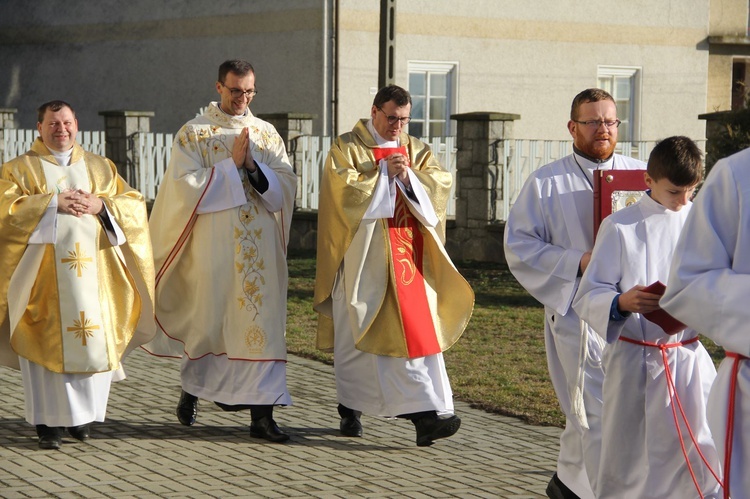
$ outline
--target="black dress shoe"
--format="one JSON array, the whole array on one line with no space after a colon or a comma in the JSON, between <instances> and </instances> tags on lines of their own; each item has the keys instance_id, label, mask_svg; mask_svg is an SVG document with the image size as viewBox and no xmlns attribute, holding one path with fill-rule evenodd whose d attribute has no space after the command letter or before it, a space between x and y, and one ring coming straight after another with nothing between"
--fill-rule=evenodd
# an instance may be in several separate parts
<instances>
[{"instance_id":1,"label":"black dress shoe","mask_svg":"<svg viewBox=\"0 0 750 499\"><path fill-rule=\"evenodd\" d=\"M350 416L341 418L340 423L340 431L343 436L350 437L362 437L363 433L363 428L359 419L354 416Z\"/></svg>"},{"instance_id":2,"label":"black dress shoe","mask_svg":"<svg viewBox=\"0 0 750 499\"><path fill-rule=\"evenodd\" d=\"M417 446L428 446L432 445L434 440L449 437L455 434L460 427L461 419L454 415L439 416L435 415L422 417L413 420L417 433L416 442Z\"/></svg>"},{"instance_id":3,"label":"black dress shoe","mask_svg":"<svg viewBox=\"0 0 750 499\"><path fill-rule=\"evenodd\" d=\"M250 436L256 438L262 438L271 442L280 443L289 440L289 436L281 431L273 419L269 417L264 417L262 418L251 422L250 429Z\"/></svg>"},{"instance_id":4,"label":"black dress shoe","mask_svg":"<svg viewBox=\"0 0 750 499\"><path fill-rule=\"evenodd\" d=\"M86 441L90 436L90 431L88 423L83 425L75 426L67 428L67 432L74 438L80 441Z\"/></svg>"},{"instance_id":5,"label":"black dress shoe","mask_svg":"<svg viewBox=\"0 0 750 499\"><path fill-rule=\"evenodd\" d=\"M198 409L198 398L182 390L180 399L177 406L176 411L177 418L183 425L192 426L196 421Z\"/></svg>"},{"instance_id":6,"label":"black dress shoe","mask_svg":"<svg viewBox=\"0 0 750 499\"><path fill-rule=\"evenodd\" d=\"M546 489L546 493L549 498L554 499L578 499L580 498L561 481L556 472L552 477Z\"/></svg>"},{"instance_id":7,"label":"black dress shoe","mask_svg":"<svg viewBox=\"0 0 750 499\"><path fill-rule=\"evenodd\" d=\"M38 444L40 449L55 450L60 448L62 444L62 441L60 428L54 427L49 427L45 425L36 425L36 429L39 439Z\"/></svg>"}]
</instances>

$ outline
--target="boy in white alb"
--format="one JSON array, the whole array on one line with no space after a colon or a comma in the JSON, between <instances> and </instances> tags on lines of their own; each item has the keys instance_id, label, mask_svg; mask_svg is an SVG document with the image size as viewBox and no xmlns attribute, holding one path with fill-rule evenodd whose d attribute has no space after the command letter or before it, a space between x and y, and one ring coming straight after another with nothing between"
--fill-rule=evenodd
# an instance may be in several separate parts
<instances>
[{"instance_id":1,"label":"boy in white alb","mask_svg":"<svg viewBox=\"0 0 750 499\"><path fill-rule=\"evenodd\" d=\"M701 152L692 140L685 137L670 137L657 144L649 158L645 179L650 191L636 203L613 214L604 220L598 232L590 263L582 278L573 306L579 316L607 341L603 359L604 368L601 459L595 497L639 498L712 497L718 493L718 480L711 474L720 472L717 454L706 419L706 398L717 371L693 329L685 328L670 334L643 315L659 310L659 294L648 292L644 288L658 280L666 284L674 249L691 206L690 198L702 175Z\"/></svg>"}]
</instances>

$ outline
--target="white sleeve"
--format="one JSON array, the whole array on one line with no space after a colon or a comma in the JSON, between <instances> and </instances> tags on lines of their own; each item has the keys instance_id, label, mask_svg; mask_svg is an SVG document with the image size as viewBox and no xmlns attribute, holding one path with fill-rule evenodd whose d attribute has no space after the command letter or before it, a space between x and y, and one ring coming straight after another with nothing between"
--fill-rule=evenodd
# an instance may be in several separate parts
<instances>
[{"instance_id":1,"label":"white sleeve","mask_svg":"<svg viewBox=\"0 0 750 499\"><path fill-rule=\"evenodd\" d=\"M111 225L111 230L106 223L103 223L108 239L113 246L119 246L125 243L126 239L124 233L111 213L105 203L104 205L105 213L97 216L103 221L105 217Z\"/></svg>"},{"instance_id":2,"label":"white sleeve","mask_svg":"<svg viewBox=\"0 0 750 499\"><path fill-rule=\"evenodd\" d=\"M417 202L410 198L408 194L405 186L400 179L396 179L396 183L403 193L411 208L412 212L423 225L429 227L436 227L439 221L431 201L427 193L417 177L410 168L407 172L409 176L411 191L417 199Z\"/></svg>"},{"instance_id":3,"label":"white sleeve","mask_svg":"<svg viewBox=\"0 0 750 499\"><path fill-rule=\"evenodd\" d=\"M395 182L388 178L387 162L384 158L379 161L379 177L368 208L363 216L363 220L367 220L385 218L391 218L394 216L396 191Z\"/></svg>"},{"instance_id":4,"label":"white sleeve","mask_svg":"<svg viewBox=\"0 0 750 499\"><path fill-rule=\"evenodd\" d=\"M592 254L589 264L581 279L578 290L574 298L572 306L581 319L587 322L591 328L608 343L612 343L618 339L629 318L621 321L610 321L610 314L612 303L616 295L621 292L620 283L622 276L622 255L621 238L614 224L605 219L601 226Z\"/></svg>"},{"instance_id":5,"label":"white sleeve","mask_svg":"<svg viewBox=\"0 0 750 499\"><path fill-rule=\"evenodd\" d=\"M197 208L196 212L200 214L216 212L234 208L245 204L247 200L239 173L233 159L231 157L218 162L214 167L214 177L205 192Z\"/></svg>"},{"instance_id":6,"label":"white sleeve","mask_svg":"<svg viewBox=\"0 0 750 499\"><path fill-rule=\"evenodd\" d=\"M660 305L673 316L726 349L750 357L750 336L747 332L747 327L750 322L750 309L746 298L750 293L750 273L747 253L750 246L750 231L746 228L747 216L750 212L750 199L746 199L748 177L742 177L742 168L732 169L732 161L745 161L747 155L719 161L714 167L697 196L676 246L665 294L660 301Z\"/></svg>"},{"instance_id":7,"label":"white sleeve","mask_svg":"<svg viewBox=\"0 0 750 499\"><path fill-rule=\"evenodd\" d=\"M41 219L29 238L28 244L53 244L56 242L57 228L57 217L58 199L56 195L53 195L51 200Z\"/></svg>"}]
</instances>

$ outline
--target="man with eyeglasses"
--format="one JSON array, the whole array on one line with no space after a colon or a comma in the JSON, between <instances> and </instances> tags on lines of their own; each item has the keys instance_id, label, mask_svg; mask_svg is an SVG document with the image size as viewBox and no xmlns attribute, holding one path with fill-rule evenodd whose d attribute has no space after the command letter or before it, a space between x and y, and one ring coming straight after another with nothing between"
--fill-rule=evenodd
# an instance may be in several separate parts
<instances>
[{"instance_id":1,"label":"man with eyeglasses","mask_svg":"<svg viewBox=\"0 0 750 499\"><path fill-rule=\"evenodd\" d=\"M290 437L280 429L273 418L273 406L292 404L286 382L286 303L288 279L286 251L297 180L289 161L283 141L273 126L250 113L249 104L257 93L253 65L243 60L229 60L220 65L216 88L221 100L210 103L205 112L182 127L175 137L170 162L158 192L150 218L156 269L156 316L159 334L145 349L157 355L182 356L181 371L182 392L175 412L180 422L189 427L196 422L199 398L210 400L226 411L250 410L250 436L283 443Z\"/></svg>"},{"instance_id":2,"label":"man with eyeglasses","mask_svg":"<svg viewBox=\"0 0 750 499\"><path fill-rule=\"evenodd\" d=\"M341 434L362 437L361 413L408 419L415 424L417 446L430 446L435 440L452 436L460 428L460 419L456 416L442 352L454 344L465 330L473 309L474 292L453 265L444 248L446 207L452 176L441 167L428 146L403 130L410 120L411 98L405 89L392 84L380 90L374 98L370 118L359 121L351 131L337 138L330 151L322 174L318 219L317 264L314 307L319 314L318 348L333 351Z\"/></svg>"},{"instance_id":3,"label":"man with eyeglasses","mask_svg":"<svg viewBox=\"0 0 750 499\"><path fill-rule=\"evenodd\" d=\"M601 366L603 341L582 322L571 306L582 275L588 264L593 246L593 176L595 170L620 169L646 169L646 163L614 153L619 123L614 98L604 90L593 88L579 93L572 102L568 130L573 138L573 154L533 171L525 183L509 214L505 230L505 256L510 269L521 285L545 306L545 339L548 367L555 391L566 418L566 426L561 436L557 470L547 488L547 494L552 498L594 497L592 492L598 472L601 437L601 413L603 372Z\"/></svg>"},{"instance_id":4,"label":"man with eyeglasses","mask_svg":"<svg viewBox=\"0 0 750 499\"><path fill-rule=\"evenodd\" d=\"M35 425L40 449L60 449L65 434L83 442L90 437L90 422L104 422L111 383L125 377L120 363L126 354L153 337L155 330L153 318L154 269L148 228L146 205L142 194L125 184L111 160L84 150L76 141L78 123L72 105L57 99L41 105L38 110L38 137L28 152L3 165L0 183L0 246L2 250L0 279L0 363L20 370L24 388L27 422Z\"/></svg>"}]
</instances>

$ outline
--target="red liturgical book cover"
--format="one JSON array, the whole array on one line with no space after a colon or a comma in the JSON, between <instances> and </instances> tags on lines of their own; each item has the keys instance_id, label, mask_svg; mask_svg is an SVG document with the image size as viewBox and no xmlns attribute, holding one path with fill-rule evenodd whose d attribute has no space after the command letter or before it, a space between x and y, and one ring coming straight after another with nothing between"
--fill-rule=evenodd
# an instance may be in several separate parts
<instances>
[{"instance_id":1,"label":"red liturgical book cover","mask_svg":"<svg viewBox=\"0 0 750 499\"><path fill-rule=\"evenodd\" d=\"M643 314L646 319L658 325L669 335L677 333L685 329L687 326L676 319L662 309L652 312ZM665 293L666 287L662 282L656 281L642 290L643 291L661 296Z\"/></svg>"},{"instance_id":2,"label":"red liturgical book cover","mask_svg":"<svg viewBox=\"0 0 750 499\"><path fill-rule=\"evenodd\" d=\"M594 236L595 238L602 220L614 212L638 201L647 189L644 177L645 170L594 170Z\"/></svg>"}]
</instances>

